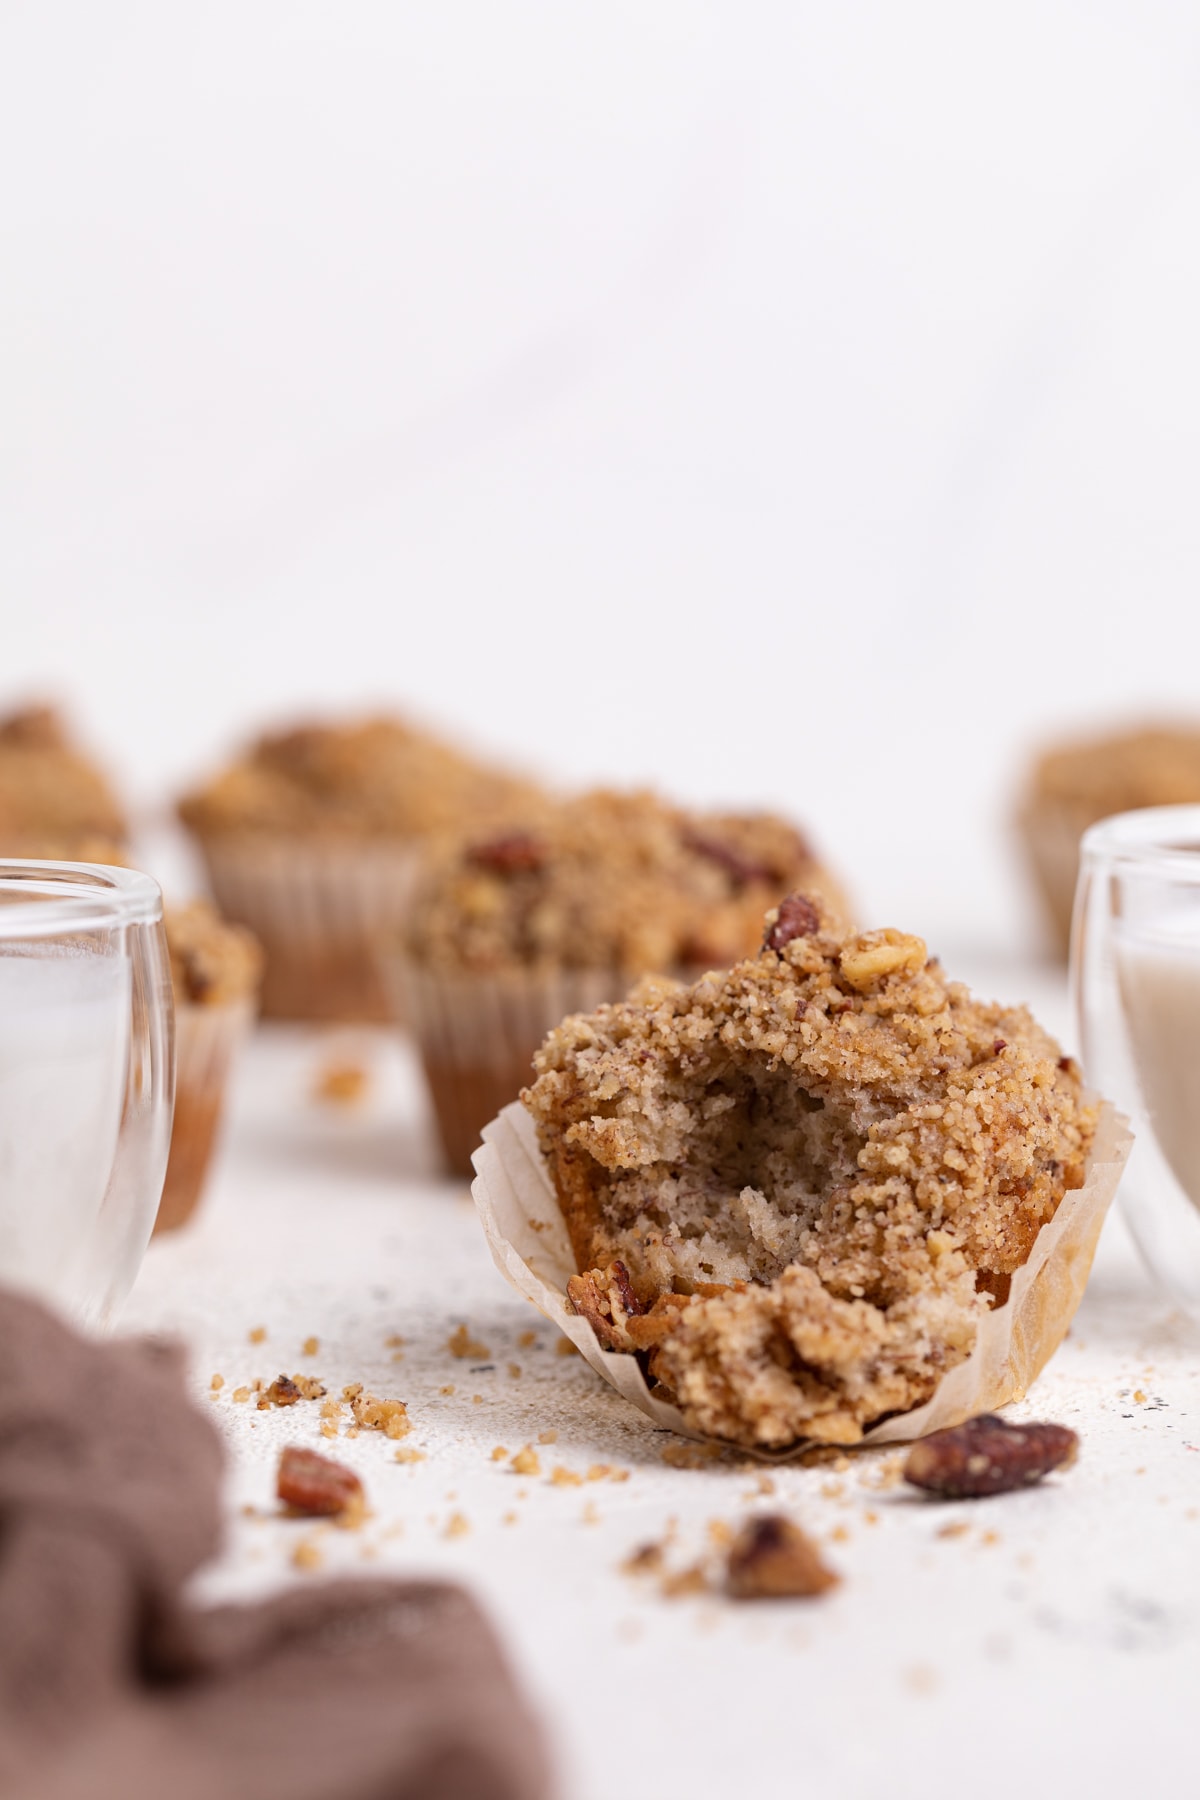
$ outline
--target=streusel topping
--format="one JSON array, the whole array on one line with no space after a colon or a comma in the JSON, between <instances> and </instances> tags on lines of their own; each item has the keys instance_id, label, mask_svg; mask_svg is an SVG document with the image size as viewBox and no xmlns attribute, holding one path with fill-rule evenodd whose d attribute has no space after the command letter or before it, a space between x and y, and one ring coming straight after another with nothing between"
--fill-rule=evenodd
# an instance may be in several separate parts
<instances>
[{"instance_id":1,"label":"streusel topping","mask_svg":"<svg viewBox=\"0 0 1200 1800\"><path fill-rule=\"evenodd\" d=\"M451 970L494 971L512 967L612 968L630 974L726 966L754 948L760 935L762 910L799 881L805 881L837 907L841 898L799 832L786 821L767 814L699 815L669 804L650 792L597 791L511 817L497 832L466 832L432 851L416 895L406 939L408 954L421 963Z\"/></svg>"},{"instance_id":2,"label":"streusel topping","mask_svg":"<svg viewBox=\"0 0 1200 1800\"><path fill-rule=\"evenodd\" d=\"M35 706L0 719L0 850L13 856L45 854L35 846L43 842L73 843L85 839L122 841L126 832L126 820L107 779L72 742L61 718L53 708Z\"/></svg>"},{"instance_id":3,"label":"streusel topping","mask_svg":"<svg viewBox=\"0 0 1200 1800\"><path fill-rule=\"evenodd\" d=\"M1078 812L1085 824L1118 812L1148 806L1200 802L1200 727L1169 727L1147 727L1062 745L1047 751L1035 765L1030 786L1031 798L1053 801Z\"/></svg>"},{"instance_id":4,"label":"streusel topping","mask_svg":"<svg viewBox=\"0 0 1200 1800\"><path fill-rule=\"evenodd\" d=\"M176 1001L213 1007L255 993L261 976L263 957L258 941L248 929L223 920L209 903L198 899L185 906L166 909L165 927Z\"/></svg>"},{"instance_id":5,"label":"streusel topping","mask_svg":"<svg viewBox=\"0 0 1200 1800\"><path fill-rule=\"evenodd\" d=\"M580 1270L570 1295L610 1347L650 1352L649 1370L697 1429L742 1443L781 1447L802 1438L853 1443L873 1421L926 1400L946 1371L969 1355L983 1312L1006 1297L1010 1278L1069 1189L1080 1186L1095 1123L1075 1066L1023 1008L984 1003L945 976L920 939L890 929L845 937L807 900L795 896L768 917L767 945L757 958L691 985L649 981L626 1002L564 1021L536 1056L537 1081L522 1096L538 1127Z\"/></svg>"},{"instance_id":6,"label":"streusel topping","mask_svg":"<svg viewBox=\"0 0 1200 1800\"><path fill-rule=\"evenodd\" d=\"M239 760L180 803L180 817L202 837L243 833L284 836L300 833L356 838L409 837L455 828L467 820L492 818L507 808L525 804L533 791L531 785L479 764L457 750L393 717L379 717L346 724L312 724L261 737Z\"/></svg>"}]
</instances>

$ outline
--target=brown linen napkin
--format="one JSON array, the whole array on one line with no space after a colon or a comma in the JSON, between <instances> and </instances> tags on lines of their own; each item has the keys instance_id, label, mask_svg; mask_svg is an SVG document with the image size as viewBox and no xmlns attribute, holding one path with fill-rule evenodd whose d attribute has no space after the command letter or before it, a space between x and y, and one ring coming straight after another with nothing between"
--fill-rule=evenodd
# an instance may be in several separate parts
<instances>
[{"instance_id":1,"label":"brown linen napkin","mask_svg":"<svg viewBox=\"0 0 1200 1800\"><path fill-rule=\"evenodd\" d=\"M0 1794L27 1800L444 1800L545 1800L549 1787L541 1733L514 1685L495 1637L475 1603L458 1587L430 1582L333 1582L248 1607L194 1608L182 1597L185 1580L218 1548L221 1453L216 1431L185 1397L180 1351L153 1343L85 1341L29 1299L0 1291Z\"/></svg>"}]
</instances>

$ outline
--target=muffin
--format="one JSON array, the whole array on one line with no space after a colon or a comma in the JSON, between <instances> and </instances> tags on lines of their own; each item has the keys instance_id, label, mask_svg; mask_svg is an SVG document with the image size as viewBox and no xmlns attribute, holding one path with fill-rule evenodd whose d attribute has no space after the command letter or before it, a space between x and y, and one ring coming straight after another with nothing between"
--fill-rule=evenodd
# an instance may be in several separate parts
<instances>
[{"instance_id":1,"label":"muffin","mask_svg":"<svg viewBox=\"0 0 1200 1800\"><path fill-rule=\"evenodd\" d=\"M41 846L58 842L75 846L121 844L127 835L126 818L105 776L76 746L58 712L49 706L31 706L0 718L0 851L14 857L48 854ZM77 860L94 860L79 852Z\"/></svg>"},{"instance_id":2,"label":"muffin","mask_svg":"<svg viewBox=\"0 0 1200 1800\"><path fill-rule=\"evenodd\" d=\"M388 966L391 982L420 1047L446 1161L453 1172L466 1174L483 1125L516 1096L529 1077L534 1049L565 1015L620 998L642 974L692 972L729 965L756 947L764 909L800 880L822 894L831 910L844 907L834 883L795 827L769 814L693 814L646 792L621 793L601 790L550 806L493 834L462 835L431 853L418 879L409 924Z\"/></svg>"},{"instance_id":3,"label":"muffin","mask_svg":"<svg viewBox=\"0 0 1200 1800\"><path fill-rule=\"evenodd\" d=\"M1063 744L1044 751L1029 773L1017 823L1056 947L1065 958L1069 946L1080 839L1088 826L1112 814L1151 806L1200 802L1200 727L1144 727Z\"/></svg>"},{"instance_id":4,"label":"muffin","mask_svg":"<svg viewBox=\"0 0 1200 1800\"><path fill-rule=\"evenodd\" d=\"M313 724L262 737L234 764L180 803L180 816L199 842L222 913L253 928L265 951L262 1011L273 1018L383 1021L389 1012L373 954L378 940L404 923L418 846L433 834L492 819L530 794L528 785L481 766L456 750L394 718L380 717L347 724Z\"/></svg>"},{"instance_id":5,"label":"muffin","mask_svg":"<svg viewBox=\"0 0 1200 1800\"><path fill-rule=\"evenodd\" d=\"M808 898L793 895L769 915L761 954L691 985L650 981L626 1001L562 1022L535 1056L536 1078L523 1094L569 1235L577 1272L567 1290L605 1348L640 1355L659 1396L676 1405L688 1430L765 1451L807 1441L853 1445L877 1422L920 1406L965 1359L1067 1195L1084 1184L1098 1115L1075 1066L1022 1008L983 1003L946 978L919 938L889 929L846 937ZM1035 1306L1021 1311L1022 1367L1030 1380L1060 1342L1080 1293L1104 1207L1067 1271L1052 1271ZM983 1409L1013 1395L984 1389Z\"/></svg>"},{"instance_id":6,"label":"muffin","mask_svg":"<svg viewBox=\"0 0 1200 1800\"><path fill-rule=\"evenodd\" d=\"M255 1019L263 954L250 931L222 920L206 901L166 909L165 924L175 1002L176 1042L176 1084L174 1118L169 1157L155 1233L184 1225L197 1205L214 1148L232 1061Z\"/></svg>"}]
</instances>

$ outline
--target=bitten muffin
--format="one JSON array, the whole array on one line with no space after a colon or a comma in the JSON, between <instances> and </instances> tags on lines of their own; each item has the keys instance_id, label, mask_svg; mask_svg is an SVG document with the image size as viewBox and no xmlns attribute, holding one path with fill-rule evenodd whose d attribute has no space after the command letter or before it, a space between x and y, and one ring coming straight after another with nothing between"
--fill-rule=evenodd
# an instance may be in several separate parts
<instances>
[{"instance_id":1,"label":"bitten muffin","mask_svg":"<svg viewBox=\"0 0 1200 1800\"><path fill-rule=\"evenodd\" d=\"M313 724L261 737L238 761L179 803L180 816L199 841L221 911L252 928L266 951L263 1011L277 1017L381 1020L389 1016L374 957L377 942L405 920L417 848L429 836L474 822L479 825L524 802L530 785L487 767L397 718L379 717L354 722Z\"/></svg>"},{"instance_id":2,"label":"bitten muffin","mask_svg":"<svg viewBox=\"0 0 1200 1800\"><path fill-rule=\"evenodd\" d=\"M1082 1186L1096 1119L1075 1066L1023 1008L983 1003L945 976L920 939L889 929L846 937L809 899L793 895L771 914L761 954L692 985L650 981L625 1002L563 1021L535 1057L537 1078L521 1097L534 1119L580 1271L567 1291L608 1348L647 1353L650 1376L696 1430L748 1446L781 1447L806 1439L851 1445L877 1420L918 1406L971 1350L982 1317L1007 1297L1011 1278L1069 1190Z\"/></svg>"},{"instance_id":3,"label":"bitten muffin","mask_svg":"<svg viewBox=\"0 0 1200 1800\"><path fill-rule=\"evenodd\" d=\"M127 832L126 818L104 774L74 743L59 712L49 706L33 706L0 718L0 844L5 855L18 856L46 854L39 846L56 841L74 845L123 842Z\"/></svg>"},{"instance_id":4,"label":"bitten muffin","mask_svg":"<svg viewBox=\"0 0 1200 1800\"><path fill-rule=\"evenodd\" d=\"M1158 805L1200 803L1200 727L1180 725L1173 727L1144 727L1070 742L1047 749L1030 770L1018 815L1018 826L1057 949L1065 956L1069 945L1080 839L1090 825L1115 813Z\"/></svg>"},{"instance_id":5,"label":"bitten muffin","mask_svg":"<svg viewBox=\"0 0 1200 1800\"><path fill-rule=\"evenodd\" d=\"M567 1014L622 997L636 978L649 972L672 974L728 966L758 944L763 910L801 880L823 896L831 913L845 911L837 886L794 825L768 814L695 814L648 793L600 790L517 816L496 834L462 834L431 854L418 880L410 920L392 967L393 980L420 1046L447 1160L455 1172L467 1173L484 1124L516 1096L529 1077L533 1052L551 1027Z\"/></svg>"},{"instance_id":6,"label":"bitten muffin","mask_svg":"<svg viewBox=\"0 0 1200 1800\"><path fill-rule=\"evenodd\" d=\"M165 925L175 1001L176 1037L176 1098L169 1159L155 1232L179 1227L191 1216L200 1197L215 1144L232 1060L254 1019L263 958L256 940L245 928L224 922L205 901L166 910Z\"/></svg>"}]
</instances>

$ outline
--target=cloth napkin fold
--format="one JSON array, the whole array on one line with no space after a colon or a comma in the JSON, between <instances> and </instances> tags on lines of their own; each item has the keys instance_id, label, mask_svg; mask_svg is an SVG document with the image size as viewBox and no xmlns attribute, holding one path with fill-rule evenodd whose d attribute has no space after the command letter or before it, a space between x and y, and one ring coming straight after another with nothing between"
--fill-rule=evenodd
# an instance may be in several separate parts
<instances>
[{"instance_id":1,"label":"cloth napkin fold","mask_svg":"<svg viewBox=\"0 0 1200 1800\"><path fill-rule=\"evenodd\" d=\"M550 1788L541 1732L513 1681L487 1620L464 1590L437 1582L332 1581L247 1607L195 1608L183 1596L186 1580L219 1547L222 1456L216 1429L186 1398L181 1351L150 1341L85 1341L31 1299L0 1291L0 1795L29 1800L481 1800L545 1800Z\"/></svg>"}]
</instances>

